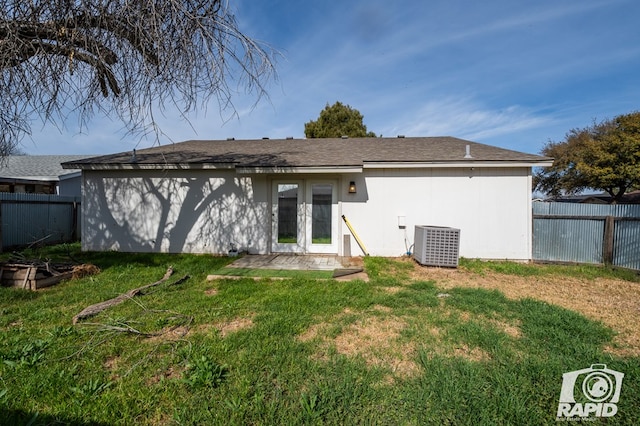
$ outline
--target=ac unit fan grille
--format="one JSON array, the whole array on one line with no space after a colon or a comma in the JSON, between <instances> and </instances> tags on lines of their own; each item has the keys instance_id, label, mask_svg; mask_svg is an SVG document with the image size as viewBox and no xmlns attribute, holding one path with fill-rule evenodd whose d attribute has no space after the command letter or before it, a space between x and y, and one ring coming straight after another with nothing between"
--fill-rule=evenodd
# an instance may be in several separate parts
<instances>
[{"instance_id":1,"label":"ac unit fan grille","mask_svg":"<svg viewBox=\"0 0 640 426\"><path fill-rule=\"evenodd\" d=\"M454 228L431 226L416 226L414 240L414 257L417 262L423 265L431 266L458 267L460 234L460 230Z\"/></svg>"}]
</instances>

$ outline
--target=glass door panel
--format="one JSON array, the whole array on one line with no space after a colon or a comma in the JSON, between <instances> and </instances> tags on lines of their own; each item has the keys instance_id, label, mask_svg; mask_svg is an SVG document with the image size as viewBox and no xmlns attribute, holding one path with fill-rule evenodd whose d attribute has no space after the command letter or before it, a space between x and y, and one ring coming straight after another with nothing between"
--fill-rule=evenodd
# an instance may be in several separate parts
<instances>
[{"instance_id":1,"label":"glass door panel","mask_svg":"<svg viewBox=\"0 0 640 426\"><path fill-rule=\"evenodd\" d=\"M332 184L312 184L312 219L311 217L312 236L311 240L312 244L332 244Z\"/></svg>"},{"instance_id":2,"label":"glass door panel","mask_svg":"<svg viewBox=\"0 0 640 426\"><path fill-rule=\"evenodd\" d=\"M277 217L277 242L287 244L297 243L298 239L298 184L278 184Z\"/></svg>"},{"instance_id":3,"label":"glass door panel","mask_svg":"<svg viewBox=\"0 0 640 426\"><path fill-rule=\"evenodd\" d=\"M337 253L338 217L337 196L336 191L337 185L336 181L318 180L305 183L306 193L306 204L305 208L306 214L306 251L310 253Z\"/></svg>"},{"instance_id":4,"label":"glass door panel","mask_svg":"<svg viewBox=\"0 0 640 426\"><path fill-rule=\"evenodd\" d=\"M300 253L304 252L304 247L305 231L304 233L303 187L302 182L290 181L282 181L278 182L274 182L272 188L272 252L295 253Z\"/></svg>"}]
</instances>

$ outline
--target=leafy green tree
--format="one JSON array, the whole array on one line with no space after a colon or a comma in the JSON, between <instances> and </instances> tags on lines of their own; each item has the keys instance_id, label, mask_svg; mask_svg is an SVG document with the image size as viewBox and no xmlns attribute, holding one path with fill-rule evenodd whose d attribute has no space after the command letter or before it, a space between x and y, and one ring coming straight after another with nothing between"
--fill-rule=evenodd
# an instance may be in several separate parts
<instances>
[{"instance_id":1,"label":"leafy green tree","mask_svg":"<svg viewBox=\"0 0 640 426\"><path fill-rule=\"evenodd\" d=\"M640 112L634 112L594 124L585 128L571 130L562 142L550 142L542 149L541 154L555 158L551 167L537 171L534 177L534 189L555 197L565 194L575 194L587 189L606 191L612 198L612 203L618 203L626 192L640 187Z\"/></svg>"},{"instance_id":2,"label":"leafy green tree","mask_svg":"<svg viewBox=\"0 0 640 426\"><path fill-rule=\"evenodd\" d=\"M77 114L81 128L95 112L120 119L130 132L161 134L153 119L166 107L174 106L185 115L214 98L222 109L230 108L232 113L231 97L241 86L259 96L265 94L264 86L273 74L272 52L244 34L239 27L227 0L0 0L0 96L3 105L0 109L0 156L8 153L22 136L30 133L32 118L64 127L70 113Z\"/></svg>"},{"instance_id":3,"label":"leafy green tree","mask_svg":"<svg viewBox=\"0 0 640 426\"><path fill-rule=\"evenodd\" d=\"M337 102L331 106L327 105L320 113L318 120L305 123L305 136L308 138L338 138L343 136L356 137L376 137L376 134L372 132L367 132L367 128L363 123L363 116L358 110L354 109L348 105L345 105L340 102Z\"/></svg>"}]
</instances>

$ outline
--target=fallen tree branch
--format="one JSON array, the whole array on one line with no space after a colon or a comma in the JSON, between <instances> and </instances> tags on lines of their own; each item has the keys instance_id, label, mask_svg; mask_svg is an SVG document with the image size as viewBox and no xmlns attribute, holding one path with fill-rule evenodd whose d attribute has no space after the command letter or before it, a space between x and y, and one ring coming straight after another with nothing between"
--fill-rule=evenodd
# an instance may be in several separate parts
<instances>
[{"instance_id":1,"label":"fallen tree branch","mask_svg":"<svg viewBox=\"0 0 640 426\"><path fill-rule=\"evenodd\" d=\"M123 319L110 324L106 323L82 322L78 325L92 329L89 333L90 337L80 348L69 355L55 360L62 361L79 357L85 352L93 350L111 339L117 334L121 333L135 335L145 338L161 338L156 341L154 349L144 356L129 369L125 376L137 366L154 353L162 345L167 344L190 343L184 337L190 330L195 317L170 310L149 310L139 300L130 299L141 308L141 312L130 319ZM141 318L147 315L160 315L159 321ZM172 324L171 326L166 325L157 330L156 329L159 324ZM128 323L139 324L142 326L133 327ZM185 276L179 282L189 277Z\"/></svg>"},{"instance_id":2,"label":"fallen tree branch","mask_svg":"<svg viewBox=\"0 0 640 426\"><path fill-rule=\"evenodd\" d=\"M118 326L106 324L94 323L83 323L83 325L95 326L99 327L99 331L124 332L148 337L158 335L154 333L148 333L140 331L134 328L127 324L123 324L122 326Z\"/></svg>"},{"instance_id":3,"label":"fallen tree branch","mask_svg":"<svg viewBox=\"0 0 640 426\"><path fill-rule=\"evenodd\" d=\"M171 286L178 285L190 278L190 276L188 275L184 275L184 276L172 283L168 284L168 286Z\"/></svg>"},{"instance_id":4,"label":"fallen tree branch","mask_svg":"<svg viewBox=\"0 0 640 426\"><path fill-rule=\"evenodd\" d=\"M127 300L131 299L146 289L161 284L169 279L174 272L172 267L169 267L163 277L163 278L158 281L129 291L114 298L86 307L79 313L73 317L73 324L76 324L80 320L93 316L101 312L110 307L115 306ZM190 277L187 275L178 280L176 284L181 283Z\"/></svg>"}]
</instances>

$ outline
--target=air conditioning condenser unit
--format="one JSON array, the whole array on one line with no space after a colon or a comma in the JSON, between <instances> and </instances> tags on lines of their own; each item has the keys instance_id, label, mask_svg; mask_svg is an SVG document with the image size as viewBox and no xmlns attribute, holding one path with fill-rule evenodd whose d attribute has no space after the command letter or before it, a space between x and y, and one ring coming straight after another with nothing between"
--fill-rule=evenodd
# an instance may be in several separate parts
<instances>
[{"instance_id":1,"label":"air conditioning condenser unit","mask_svg":"<svg viewBox=\"0 0 640 426\"><path fill-rule=\"evenodd\" d=\"M459 253L460 230L455 228L435 226L416 225L414 237L414 252L413 257L420 264L428 266L454 267L458 267Z\"/></svg>"}]
</instances>

